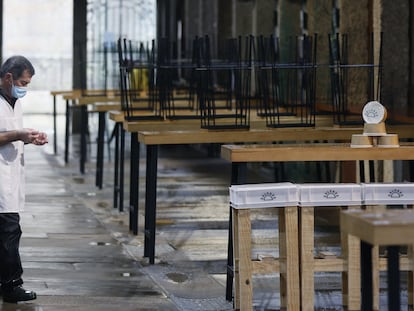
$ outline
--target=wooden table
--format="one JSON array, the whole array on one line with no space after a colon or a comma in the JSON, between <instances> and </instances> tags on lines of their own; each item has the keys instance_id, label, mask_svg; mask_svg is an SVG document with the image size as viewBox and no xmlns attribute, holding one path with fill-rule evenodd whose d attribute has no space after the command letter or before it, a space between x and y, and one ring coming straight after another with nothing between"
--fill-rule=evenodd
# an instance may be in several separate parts
<instances>
[{"instance_id":1,"label":"wooden table","mask_svg":"<svg viewBox=\"0 0 414 311\"><path fill-rule=\"evenodd\" d=\"M373 310L372 278L372 249L373 245L379 246L382 245L387 246L387 259L388 310L400 310L400 290L399 245L408 245L412 246L414 242L414 209L391 209L379 212L356 210L341 212L341 231L355 236L361 239L361 271L362 293L361 310Z\"/></svg>"},{"instance_id":2,"label":"wooden table","mask_svg":"<svg viewBox=\"0 0 414 311\"><path fill-rule=\"evenodd\" d=\"M73 107L77 107L81 110L80 116L81 120L80 121L81 128L80 129L80 171L83 175L85 171L86 153L86 144L87 146L86 138L88 130L88 106L92 106L92 109L96 109L99 114L99 122L98 137L100 133L103 138L103 132L105 125L105 115L107 111L120 107L120 97L114 94L104 95L93 92L88 94L93 94L91 95L85 95L81 92L76 92L71 94L67 94L62 97L66 100L66 108L65 143L65 163L69 162L68 161L70 128L71 110ZM98 106L94 108L95 104ZM97 151L101 152L102 150Z\"/></svg>"},{"instance_id":3,"label":"wooden table","mask_svg":"<svg viewBox=\"0 0 414 311\"><path fill-rule=\"evenodd\" d=\"M54 131L53 135L54 153L56 156L57 152L57 104L56 100L57 96L62 96L71 95L75 93L80 93L80 90L58 90L54 91L51 91L51 95L53 96L53 127Z\"/></svg>"},{"instance_id":4,"label":"wooden table","mask_svg":"<svg viewBox=\"0 0 414 311\"><path fill-rule=\"evenodd\" d=\"M282 144L276 145L272 144L248 145L223 145L221 149L221 156L232 163L232 171L231 184L242 184L247 182L245 172L247 163L256 162L275 162L314 161L349 161L372 160L414 160L414 144L403 144L397 148L381 148L377 147L367 148L351 148L349 143L339 144L319 143L321 144ZM231 301L232 298L233 241L229 230L228 258L227 281L226 298ZM229 218L229 228L233 227L232 226L231 212Z\"/></svg>"},{"instance_id":5,"label":"wooden table","mask_svg":"<svg viewBox=\"0 0 414 311\"><path fill-rule=\"evenodd\" d=\"M66 103L66 118L68 118L69 108L70 104L69 103L70 100L75 100L83 96L103 96L104 93L106 97L113 97L120 92L117 90L89 90L73 89L71 90L56 90L50 92L53 98L53 126L54 132L53 136L54 148L54 154L57 154L57 96L61 96L65 99ZM65 150L65 162L67 163L68 158ZM67 130L66 132L68 136L68 119L66 122Z\"/></svg>"},{"instance_id":6,"label":"wooden table","mask_svg":"<svg viewBox=\"0 0 414 311\"><path fill-rule=\"evenodd\" d=\"M146 145L146 169L145 214L145 239L144 256L149 257L150 263L154 263L155 251L156 213L157 171L158 147L162 145L226 143L249 143L280 142L291 141L340 140L349 141L352 134L362 132L359 128L327 128L306 128L308 129L294 128L262 129L240 130L204 130L200 129L196 130L168 131L138 131L138 142ZM139 172L138 168L139 158L139 154L131 152L131 178L130 182L131 190L137 194L133 197L131 197L130 208L135 210L131 215L137 218L138 210L138 204ZM137 226L131 229L137 233ZM136 224L135 219L132 223Z\"/></svg>"},{"instance_id":7,"label":"wooden table","mask_svg":"<svg viewBox=\"0 0 414 311\"><path fill-rule=\"evenodd\" d=\"M151 120L129 121L124 121L124 112L118 112L110 111L110 119L115 121L115 151L114 188L113 202L114 208L118 207L120 212L124 210L123 204L124 198L124 161L125 139L125 133L130 132L131 136L130 155L130 200L129 208L130 218L129 229L136 235L138 231L138 203L139 199L138 186L137 180L139 179L139 153L140 149L137 136L139 131L149 131L154 130L158 131L182 130L197 130L200 126L199 122L193 122L193 120Z\"/></svg>"},{"instance_id":8,"label":"wooden table","mask_svg":"<svg viewBox=\"0 0 414 311\"><path fill-rule=\"evenodd\" d=\"M98 112L98 127L96 164L95 181L95 185L100 189L102 189L103 181L103 173L104 167L103 163L104 155L104 149L105 139L104 139L106 124L106 116L109 111L116 110L120 110L121 106L119 101L105 101L103 102L95 102L91 103L91 110L88 111ZM86 140L81 138L81 152L86 153ZM80 99L79 105L89 105L89 102L83 102L82 103ZM80 134L86 136L85 131ZM86 155L84 155L82 159L86 159Z\"/></svg>"},{"instance_id":9,"label":"wooden table","mask_svg":"<svg viewBox=\"0 0 414 311\"><path fill-rule=\"evenodd\" d=\"M164 133L168 131L201 131L200 127L201 123L200 119L183 118L156 120L145 120L145 115L153 116L146 111L137 111L137 116L142 120L126 120L126 111L111 111L109 114L110 119L114 121L116 125L115 158L114 183L114 193L113 200L115 209L118 205L120 211L123 211L123 195L124 191L123 178L123 173L124 150L125 146L124 141L125 132L129 132L131 136L130 181L138 180L138 170L136 158L139 158L139 143L137 137L139 131L161 131ZM130 182L130 199L129 210L131 214L130 221L130 230L137 235L137 218L138 214L133 211L137 211L138 193L137 189L138 185L134 182ZM264 118L254 115L251 119L250 126L255 129L266 130L266 123ZM329 123L330 118L323 117L317 119L318 124L324 124ZM225 141L234 141L233 139L225 138ZM195 132L189 132L189 135L193 135ZM223 129L219 133L223 134Z\"/></svg>"},{"instance_id":10,"label":"wooden table","mask_svg":"<svg viewBox=\"0 0 414 311\"><path fill-rule=\"evenodd\" d=\"M114 182L114 208L119 207L119 211L123 211L123 186L124 169L125 133L127 132L131 133L131 153L136 155L139 151L139 146L137 138L137 131L155 131L160 130L164 131L175 130L196 130L200 128L200 120L189 119L173 120L165 119L159 120L155 120L152 118L145 120L145 116L153 117L153 114L150 114L146 111L141 111L135 112L142 118L138 122L137 120L131 121L125 119L126 112L121 110L114 111L109 111L109 119L115 122L115 130L114 134L115 138L115 159ZM133 157L130 158L132 168L135 168L136 163ZM131 188L130 195L134 196L136 191L135 188ZM134 169L130 170L131 174L136 170ZM134 175L130 177L134 180Z\"/></svg>"},{"instance_id":11,"label":"wooden table","mask_svg":"<svg viewBox=\"0 0 414 311\"><path fill-rule=\"evenodd\" d=\"M368 148L351 148L349 143L339 144L332 144L326 143L324 144L295 144L273 145L223 145L221 151L221 156L225 159L237 165L241 163L254 162L282 162L305 161L346 161L369 160L414 160L414 144L404 143L398 148L382 148L378 147Z\"/></svg>"}]
</instances>

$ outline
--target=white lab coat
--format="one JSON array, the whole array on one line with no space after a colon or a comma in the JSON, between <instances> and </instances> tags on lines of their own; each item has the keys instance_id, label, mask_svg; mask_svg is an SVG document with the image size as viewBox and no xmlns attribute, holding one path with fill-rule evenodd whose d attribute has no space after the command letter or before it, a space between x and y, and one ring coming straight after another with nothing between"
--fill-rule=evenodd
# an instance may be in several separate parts
<instances>
[{"instance_id":1,"label":"white lab coat","mask_svg":"<svg viewBox=\"0 0 414 311\"><path fill-rule=\"evenodd\" d=\"M0 146L0 213L19 212L23 210L25 201L24 156L23 153L24 145L23 141L16 141ZM16 101L14 110L10 105L1 95L0 98L0 131L5 131L18 129L22 129L23 125L22 116L22 108L19 100Z\"/></svg>"}]
</instances>

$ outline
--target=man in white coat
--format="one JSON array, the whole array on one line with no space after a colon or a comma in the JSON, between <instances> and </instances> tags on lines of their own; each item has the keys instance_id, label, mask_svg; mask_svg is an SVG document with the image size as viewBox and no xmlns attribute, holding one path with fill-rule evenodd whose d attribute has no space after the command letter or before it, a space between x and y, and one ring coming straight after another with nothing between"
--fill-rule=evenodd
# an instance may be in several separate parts
<instances>
[{"instance_id":1,"label":"man in white coat","mask_svg":"<svg viewBox=\"0 0 414 311\"><path fill-rule=\"evenodd\" d=\"M1 293L4 302L15 303L35 299L37 294L22 287L23 282L22 277L23 272L19 252L19 245L21 233L19 212L23 209L25 201L24 158L23 152L24 144L42 145L48 142L46 134L33 129L23 128L21 104L19 98L23 97L35 71L29 60L22 56L12 56L0 67L0 78L1 82L0 95L0 271Z\"/></svg>"}]
</instances>

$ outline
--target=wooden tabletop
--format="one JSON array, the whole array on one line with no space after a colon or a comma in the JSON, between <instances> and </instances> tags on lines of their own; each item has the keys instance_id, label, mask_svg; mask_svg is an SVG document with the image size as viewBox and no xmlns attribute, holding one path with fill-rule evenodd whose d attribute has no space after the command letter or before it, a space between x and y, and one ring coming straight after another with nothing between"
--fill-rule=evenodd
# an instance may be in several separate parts
<instances>
[{"instance_id":1,"label":"wooden tabletop","mask_svg":"<svg viewBox=\"0 0 414 311\"><path fill-rule=\"evenodd\" d=\"M251 116L250 123L250 128L255 129L259 128L262 129L267 129L266 123L266 119L255 115ZM142 121L124 121L124 128L129 132L137 132L141 129L139 123ZM327 127L332 125L332 118L327 118L324 116L317 119L316 122L317 127ZM178 119L180 118L174 120L176 121L199 124L199 128L201 128L201 119ZM233 124L235 121L231 119L224 119L220 121L220 125ZM287 122L294 119L291 117L284 117L281 122ZM141 111L136 115L143 115ZM301 128L302 130L309 128ZM119 116L115 117L119 119ZM278 128L281 129L283 128ZM210 130L213 131L215 130Z\"/></svg>"},{"instance_id":2,"label":"wooden tabletop","mask_svg":"<svg viewBox=\"0 0 414 311\"><path fill-rule=\"evenodd\" d=\"M103 104L110 102L113 103L117 103L119 108L120 108L120 104L121 100L120 96L96 95L98 96L79 96L81 97L77 98L77 104L80 105L85 105L94 104L98 103Z\"/></svg>"},{"instance_id":3,"label":"wooden tabletop","mask_svg":"<svg viewBox=\"0 0 414 311\"><path fill-rule=\"evenodd\" d=\"M387 210L376 211L372 210L368 211L362 210L353 210L343 211L341 214L341 230L357 237L373 245L410 245L414 243L414 209L385 209Z\"/></svg>"},{"instance_id":4,"label":"wooden tabletop","mask_svg":"<svg viewBox=\"0 0 414 311\"><path fill-rule=\"evenodd\" d=\"M232 162L274 162L305 161L342 161L365 160L414 160L414 144L403 144L399 147L391 147L387 148L381 147L351 148L349 143L339 144L318 143L314 144L265 144L243 145L223 145L221 149L221 157Z\"/></svg>"},{"instance_id":5,"label":"wooden tabletop","mask_svg":"<svg viewBox=\"0 0 414 311\"><path fill-rule=\"evenodd\" d=\"M75 89L71 90L58 90L52 91L49 93L53 96L62 95L68 95L81 93L81 90Z\"/></svg>"},{"instance_id":6,"label":"wooden tabletop","mask_svg":"<svg viewBox=\"0 0 414 311\"><path fill-rule=\"evenodd\" d=\"M246 130L242 129L238 130L209 130L205 129L173 131L138 131L138 140L143 143L150 145L175 144L219 143L243 143L266 142L291 141L337 140L350 141L352 134L360 133L361 129L355 128L345 128L322 127L318 128L280 128L274 129L264 128L260 128Z\"/></svg>"},{"instance_id":7,"label":"wooden tabletop","mask_svg":"<svg viewBox=\"0 0 414 311\"><path fill-rule=\"evenodd\" d=\"M120 92L119 90L115 89L108 90L100 89L83 89L85 90L79 89L73 89L69 90L54 90L49 93L54 96L59 95L63 95L67 94L68 95L72 94L77 95L88 96L101 95L105 94L109 96L115 96L115 94L119 94Z\"/></svg>"},{"instance_id":8,"label":"wooden tabletop","mask_svg":"<svg viewBox=\"0 0 414 311\"><path fill-rule=\"evenodd\" d=\"M98 102L93 104L92 106L92 110L99 112L107 112L111 111L118 110L122 107L121 106L119 102L114 102L110 101L112 102Z\"/></svg>"},{"instance_id":9,"label":"wooden tabletop","mask_svg":"<svg viewBox=\"0 0 414 311\"><path fill-rule=\"evenodd\" d=\"M263 123L253 122L249 130L241 129L212 130L204 129L185 129L184 125L181 130L166 131L161 128L155 131L143 130L139 128L140 121L123 126L129 126L127 130L132 131L137 131L139 141L148 145L163 144L186 144L209 143L234 143L285 142L337 140L347 142L351 140L353 134L362 134L363 128L344 128L328 126L326 127L304 128L267 128ZM410 138L414 136L414 126L410 125L401 125L388 128L394 133L398 133L400 138ZM182 120L183 124L189 120Z\"/></svg>"},{"instance_id":10,"label":"wooden tabletop","mask_svg":"<svg viewBox=\"0 0 414 311\"><path fill-rule=\"evenodd\" d=\"M117 110L113 110L109 111L108 112L109 119L115 122L123 122L125 120L125 116L124 111L116 109Z\"/></svg>"}]
</instances>

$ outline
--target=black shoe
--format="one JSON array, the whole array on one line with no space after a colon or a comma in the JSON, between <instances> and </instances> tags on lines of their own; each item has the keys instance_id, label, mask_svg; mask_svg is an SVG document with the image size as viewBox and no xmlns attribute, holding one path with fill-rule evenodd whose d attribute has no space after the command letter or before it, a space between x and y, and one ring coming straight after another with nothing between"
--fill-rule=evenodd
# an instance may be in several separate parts
<instances>
[{"instance_id":1,"label":"black shoe","mask_svg":"<svg viewBox=\"0 0 414 311\"><path fill-rule=\"evenodd\" d=\"M35 292L26 290L20 286L18 286L9 291L3 291L2 294L4 303L5 302L12 303L16 303L20 301L27 301L36 299L37 297Z\"/></svg>"}]
</instances>

